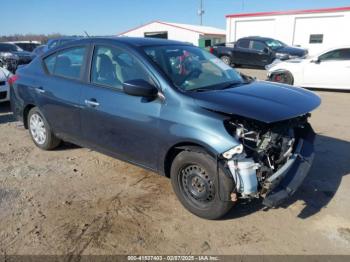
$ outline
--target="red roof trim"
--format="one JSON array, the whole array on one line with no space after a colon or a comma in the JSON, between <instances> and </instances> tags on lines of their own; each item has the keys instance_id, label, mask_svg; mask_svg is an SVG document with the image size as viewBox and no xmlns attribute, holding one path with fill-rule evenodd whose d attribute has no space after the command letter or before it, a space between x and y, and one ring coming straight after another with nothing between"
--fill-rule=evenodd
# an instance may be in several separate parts
<instances>
[{"instance_id":1,"label":"red roof trim","mask_svg":"<svg viewBox=\"0 0 350 262\"><path fill-rule=\"evenodd\" d=\"M231 18L246 17L265 16L285 15L298 14L309 14L318 13L333 12L350 11L350 6L346 7L332 8L318 9L298 10L283 11L271 12L264 12L250 13L236 14L232 14L226 15L226 18Z\"/></svg>"},{"instance_id":2,"label":"red roof trim","mask_svg":"<svg viewBox=\"0 0 350 262\"><path fill-rule=\"evenodd\" d=\"M127 33L143 27L153 23L157 22L159 21L151 21L151 22L135 27L121 33L117 34L118 36L123 35Z\"/></svg>"},{"instance_id":3,"label":"red roof trim","mask_svg":"<svg viewBox=\"0 0 350 262\"><path fill-rule=\"evenodd\" d=\"M201 34L210 35L216 35L223 36L227 35L225 33L221 34L215 33L209 33L195 30L180 26L171 24L165 22L159 21L153 21L146 24L136 27L124 32L118 34L119 36L135 30L143 27L153 23L157 23L169 26L186 30L194 32Z\"/></svg>"}]
</instances>

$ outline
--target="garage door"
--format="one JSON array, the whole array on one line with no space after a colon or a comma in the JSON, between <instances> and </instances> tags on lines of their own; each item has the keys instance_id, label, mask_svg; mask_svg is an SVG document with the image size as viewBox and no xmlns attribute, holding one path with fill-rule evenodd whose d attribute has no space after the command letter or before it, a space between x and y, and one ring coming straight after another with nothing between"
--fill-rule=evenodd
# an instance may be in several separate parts
<instances>
[{"instance_id":1,"label":"garage door","mask_svg":"<svg viewBox=\"0 0 350 262\"><path fill-rule=\"evenodd\" d=\"M251 36L273 37L275 36L275 20L273 19L263 19L265 20L260 20L240 21L236 21L236 25L235 26L236 30L235 35L235 41L242 37Z\"/></svg>"},{"instance_id":2,"label":"garage door","mask_svg":"<svg viewBox=\"0 0 350 262\"><path fill-rule=\"evenodd\" d=\"M346 41L345 36L346 38L345 30L338 30L346 25L345 24L344 16L321 16L317 17L310 17L296 18L295 23L295 30L293 44L308 48L311 54L317 53L331 47L344 44Z\"/></svg>"}]
</instances>

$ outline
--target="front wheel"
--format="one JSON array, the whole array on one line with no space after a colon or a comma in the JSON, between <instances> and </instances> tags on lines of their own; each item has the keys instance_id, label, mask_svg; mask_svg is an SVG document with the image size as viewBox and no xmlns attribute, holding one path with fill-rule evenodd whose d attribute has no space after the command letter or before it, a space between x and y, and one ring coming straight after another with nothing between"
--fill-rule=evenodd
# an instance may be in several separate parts
<instances>
[{"instance_id":1,"label":"front wheel","mask_svg":"<svg viewBox=\"0 0 350 262\"><path fill-rule=\"evenodd\" d=\"M40 148L44 150L51 150L55 148L60 144L61 140L59 139L54 135L50 126L46 120L43 116L43 115L37 107L34 107L29 111L27 120L28 122L28 126L30 135L34 143Z\"/></svg>"},{"instance_id":2,"label":"front wheel","mask_svg":"<svg viewBox=\"0 0 350 262\"><path fill-rule=\"evenodd\" d=\"M174 191L180 201L188 211L200 217L208 219L217 219L225 215L233 206L233 202L229 201L222 201L219 196L218 179L222 185L220 188L220 195L223 196L229 197L234 187L233 184L233 180L227 176L221 168L219 168L219 175L217 175L216 162L211 156L204 152L181 151L175 158L171 167L171 180Z\"/></svg>"},{"instance_id":3,"label":"front wheel","mask_svg":"<svg viewBox=\"0 0 350 262\"><path fill-rule=\"evenodd\" d=\"M280 72L272 73L270 79L275 82L291 85L295 84L294 83L294 79L292 74L288 71L282 71L284 72Z\"/></svg>"}]
</instances>

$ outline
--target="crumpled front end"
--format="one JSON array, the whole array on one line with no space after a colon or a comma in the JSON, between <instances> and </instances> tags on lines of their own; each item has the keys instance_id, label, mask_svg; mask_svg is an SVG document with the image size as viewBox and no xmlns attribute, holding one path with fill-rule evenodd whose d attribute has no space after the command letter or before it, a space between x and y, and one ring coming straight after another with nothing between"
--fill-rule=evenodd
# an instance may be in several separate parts
<instances>
[{"instance_id":1,"label":"crumpled front end","mask_svg":"<svg viewBox=\"0 0 350 262\"><path fill-rule=\"evenodd\" d=\"M302 116L284 121L268 124L252 120L241 118L232 119L226 122L226 128L242 144L226 152L221 156L226 159L227 167L235 182L235 189L232 193L233 199L240 198L264 198L263 204L269 207L275 207L279 205L296 191L308 173L313 161L314 151L313 145L315 134L307 120L310 115L308 114Z\"/></svg>"}]
</instances>

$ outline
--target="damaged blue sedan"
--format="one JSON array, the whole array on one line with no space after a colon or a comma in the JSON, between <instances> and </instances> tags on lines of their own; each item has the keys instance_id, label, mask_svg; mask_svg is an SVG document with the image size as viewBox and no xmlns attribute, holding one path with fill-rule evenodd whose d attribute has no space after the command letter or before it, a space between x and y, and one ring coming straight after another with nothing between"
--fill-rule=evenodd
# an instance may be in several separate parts
<instances>
[{"instance_id":1,"label":"damaged blue sedan","mask_svg":"<svg viewBox=\"0 0 350 262\"><path fill-rule=\"evenodd\" d=\"M321 104L320 98L312 92L299 88L281 84L253 80L240 74L217 58L204 50L181 42L155 39L117 37L113 38L88 38L70 42L55 48L33 60L29 65L21 68L9 79L12 110L17 118L23 122L35 144L43 150L51 150L59 146L62 141L68 141L115 157L143 167L170 178L175 193L186 209L198 216L208 219L217 219L225 215L237 200L243 199L262 198L263 204L269 207L276 207L293 194L307 175L313 160L313 143L315 135L308 121L311 112Z\"/></svg>"}]
</instances>

